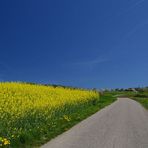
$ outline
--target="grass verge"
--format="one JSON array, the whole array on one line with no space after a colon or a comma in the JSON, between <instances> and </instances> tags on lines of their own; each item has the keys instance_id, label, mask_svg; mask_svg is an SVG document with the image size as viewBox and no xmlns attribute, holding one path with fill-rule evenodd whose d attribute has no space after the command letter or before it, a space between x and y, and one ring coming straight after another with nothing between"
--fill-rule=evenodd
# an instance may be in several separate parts
<instances>
[{"instance_id":1,"label":"grass verge","mask_svg":"<svg viewBox=\"0 0 148 148\"><path fill-rule=\"evenodd\" d=\"M106 106L110 105L112 103L117 100L115 96L113 96L115 95L110 93L106 93L102 95L101 94L99 101L91 103L93 104L89 106L83 110L76 110L78 111L72 114L71 113L71 118L68 123L67 121L66 124L64 121L60 120L57 122L58 124L54 130L50 132L49 133L47 137L39 140L37 143L38 143L38 146L43 144L47 142L58 135L69 129L73 126L80 122L81 121L85 119L91 115L92 115L98 111Z\"/></svg>"},{"instance_id":2,"label":"grass verge","mask_svg":"<svg viewBox=\"0 0 148 148\"><path fill-rule=\"evenodd\" d=\"M138 102L147 109L148 109L148 96L147 92L141 92L143 93L139 92L135 93L136 92L127 92L129 93L125 92L124 91L124 95Z\"/></svg>"},{"instance_id":3,"label":"grass verge","mask_svg":"<svg viewBox=\"0 0 148 148\"><path fill-rule=\"evenodd\" d=\"M135 100L139 102L147 109L148 109L148 98L134 98Z\"/></svg>"},{"instance_id":4,"label":"grass verge","mask_svg":"<svg viewBox=\"0 0 148 148\"><path fill-rule=\"evenodd\" d=\"M130 98L140 103L147 109L148 109L148 98L136 97L135 96Z\"/></svg>"},{"instance_id":5,"label":"grass verge","mask_svg":"<svg viewBox=\"0 0 148 148\"><path fill-rule=\"evenodd\" d=\"M102 108L110 104L116 100L115 96L116 95L110 92L107 92L100 96L100 94L96 91L77 89L56 87L39 85L34 85L23 83L17 83L14 82L10 83L0 83L0 147L8 147L17 148L19 147L24 148L28 148L37 147L42 145L53 138L65 131L66 131L70 128L84 119L98 111Z\"/></svg>"}]
</instances>

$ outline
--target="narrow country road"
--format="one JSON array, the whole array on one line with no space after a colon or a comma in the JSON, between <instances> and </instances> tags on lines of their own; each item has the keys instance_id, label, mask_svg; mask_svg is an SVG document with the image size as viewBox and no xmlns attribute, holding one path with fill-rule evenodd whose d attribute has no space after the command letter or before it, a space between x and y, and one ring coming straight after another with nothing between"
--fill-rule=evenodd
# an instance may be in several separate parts
<instances>
[{"instance_id":1,"label":"narrow country road","mask_svg":"<svg viewBox=\"0 0 148 148\"><path fill-rule=\"evenodd\" d=\"M148 148L148 112L138 103L133 100L126 98L119 98L116 102L109 106L103 109L85 120L75 126L68 131L59 136L48 143L42 146L42 148Z\"/></svg>"}]
</instances>

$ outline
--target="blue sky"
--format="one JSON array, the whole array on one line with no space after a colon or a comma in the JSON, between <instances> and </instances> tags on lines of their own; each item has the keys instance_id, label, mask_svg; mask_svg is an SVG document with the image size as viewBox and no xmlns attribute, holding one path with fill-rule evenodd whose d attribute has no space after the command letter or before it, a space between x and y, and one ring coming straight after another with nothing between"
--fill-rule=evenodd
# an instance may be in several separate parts
<instances>
[{"instance_id":1,"label":"blue sky","mask_svg":"<svg viewBox=\"0 0 148 148\"><path fill-rule=\"evenodd\" d=\"M14 0L15 1L6 0L0 2L0 81L22 81L42 83L50 83L74 86L89 88L95 87L98 88L115 88L144 86L148 86L148 5L148 1L144 0L72 0L43 0L26 0L22 1Z\"/></svg>"}]
</instances>

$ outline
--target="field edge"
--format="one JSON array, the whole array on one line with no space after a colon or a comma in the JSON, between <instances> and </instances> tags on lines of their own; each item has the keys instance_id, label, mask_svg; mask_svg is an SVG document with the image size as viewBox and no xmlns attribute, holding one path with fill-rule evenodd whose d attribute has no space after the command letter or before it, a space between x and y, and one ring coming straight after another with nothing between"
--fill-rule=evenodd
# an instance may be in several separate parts
<instances>
[{"instance_id":1,"label":"field edge","mask_svg":"<svg viewBox=\"0 0 148 148\"><path fill-rule=\"evenodd\" d=\"M97 104L95 104L89 107L85 110L84 109L82 113L81 111L81 117L80 115L78 119L77 116L78 116L77 113L75 113L72 115L73 119L76 119L74 120L73 120L67 124L64 125L64 129L62 126L62 128L58 128L60 129L54 133L54 135L43 141L41 141L35 146L41 146L45 144L54 138L63 133L66 131L67 131L77 124L91 116L105 107L111 104L117 100L116 96L114 94L108 93L104 93L106 94L101 95L99 101L98 100Z\"/></svg>"}]
</instances>

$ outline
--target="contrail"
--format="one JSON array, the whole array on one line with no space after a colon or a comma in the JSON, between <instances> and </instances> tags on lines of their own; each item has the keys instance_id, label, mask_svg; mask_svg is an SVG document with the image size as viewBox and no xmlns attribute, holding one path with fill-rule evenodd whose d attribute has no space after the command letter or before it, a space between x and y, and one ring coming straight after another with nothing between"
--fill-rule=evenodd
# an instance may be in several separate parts
<instances>
[{"instance_id":1,"label":"contrail","mask_svg":"<svg viewBox=\"0 0 148 148\"><path fill-rule=\"evenodd\" d=\"M141 0L137 2L130 7L126 9L121 13L119 13L119 16L124 14L128 12L139 5L145 1L146 0Z\"/></svg>"},{"instance_id":2,"label":"contrail","mask_svg":"<svg viewBox=\"0 0 148 148\"><path fill-rule=\"evenodd\" d=\"M146 0L141 0L137 2L129 8L129 10L132 9L145 1Z\"/></svg>"},{"instance_id":3,"label":"contrail","mask_svg":"<svg viewBox=\"0 0 148 148\"><path fill-rule=\"evenodd\" d=\"M127 33L127 37L129 37L133 34L139 29L145 26L146 25L148 25L148 21L144 21L146 22L142 22L142 23L135 26L132 30Z\"/></svg>"}]
</instances>

